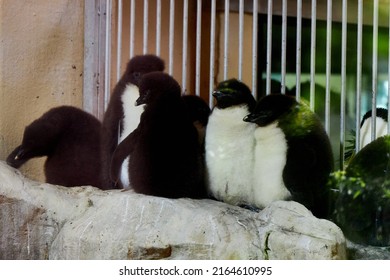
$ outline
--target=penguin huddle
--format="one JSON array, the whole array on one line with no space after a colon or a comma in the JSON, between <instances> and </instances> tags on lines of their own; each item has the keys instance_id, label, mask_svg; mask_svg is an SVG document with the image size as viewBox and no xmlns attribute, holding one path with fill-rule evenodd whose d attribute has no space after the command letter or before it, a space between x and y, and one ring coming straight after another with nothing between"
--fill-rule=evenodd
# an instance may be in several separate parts
<instances>
[{"instance_id":1,"label":"penguin huddle","mask_svg":"<svg viewBox=\"0 0 390 280\"><path fill-rule=\"evenodd\" d=\"M298 103L294 98L280 94L274 94L263 97L254 107L254 102L247 87L235 79L220 83L214 93L217 103L210 116L206 134L206 165L208 173L208 187L210 194L219 200L234 204L262 208L277 200L294 200L303 204L318 217L324 217L328 215L329 194L326 186L329 175L333 169L333 158L329 139L319 119L305 104Z\"/></svg>"},{"instance_id":2,"label":"penguin huddle","mask_svg":"<svg viewBox=\"0 0 390 280\"><path fill-rule=\"evenodd\" d=\"M267 95L256 102L249 88L242 82L232 79L221 82L212 93L216 101L213 111L199 96L183 96L180 86L174 78L164 72L164 61L153 55L142 55L130 60L122 77L115 87L102 123L82 110L68 106L54 108L26 127L22 143L8 156L7 163L17 168L32 157L47 156L45 171L47 182L67 186L91 185L102 189L131 188L137 193L172 198L213 198L230 204L262 209L275 200L294 200L303 204L318 217L326 217L329 196L326 186L328 177L333 168L333 159L329 139L320 121L305 104L299 103L292 97L280 94Z\"/></svg>"}]
</instances>

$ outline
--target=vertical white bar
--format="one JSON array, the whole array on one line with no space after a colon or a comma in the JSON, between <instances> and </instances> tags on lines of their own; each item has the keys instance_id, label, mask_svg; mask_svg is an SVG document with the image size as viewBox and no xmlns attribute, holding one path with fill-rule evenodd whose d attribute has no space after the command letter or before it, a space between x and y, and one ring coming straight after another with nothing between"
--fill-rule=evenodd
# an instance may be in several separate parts
<instances>
[{"instance_id":1,"label":"vertical white bar","mask_svg":"<svg viewBox=\"0 0 390 280\"><path fill-rule=\"evenodd\" d=\"M252 33L252 94L256 99L257 95L257 61L258 53L257 55L258 49L258 0L253 0L253 12Z\"/></svg>"},{"instance_id":2,"label":"vertical white bar","mask_svg":"<svg viewBox=\"0 0 390 280\"><path fill-rule=\"evenodd\" d=\"M143 54L146 54L148 51L148 25L149 21L148 17L149 7L149 0L144 0L144 5L143 24Z\"/></svg>"},{"instance_id":3,"label":"vertical white bar","mask_svg":"<svg viewBox=\"0 0 390 280\"><path fill-rule=\"evenodd\" d=\"M272 20L273 6L273 2L272 0L268 0L267 21L267 55L266 64L266 95L272 94L271 93L271 76L272 56Z\"/></svg>"},{"instance_id":4,"label":"vertical white bar","mask_svg":"<svg viewBox=\"0 0 390 280\"><path fill-rule=\"evenodd\" d=\"M135 0L131 0L130 9L130 57L131 59L134 55L135 43Z\"/></svg>"},{"instance_id":5,"label":"vertical white bar","mask_svg":"<svg viewBox=\"0 0 390 280\"><path fill-rule=\"evenodd\" d=\"M239 3L239 41L238 68L238 79L241 80L242 80L243 57L244 34L244 0L240 0Z\"/></svg>"},{"instance_id":6,"label":"vertical white bar","mask_svg":"<svg viewBox=\"0 0 390 280\"><path fill-rule=\"evenodd\" d=\"M296 49L296 98L298 102L300 101L301 93L301 58L302 30L302 0L298 0L297 3L297 28Z\"/></svg>"},{"instance_id":7,"label":"vertical white bar","mask_svg":"<svg viewBox=\"0 0 390 280\"><path fill-rule=\"evenodd\" d=\"M376 107L377 85L377 76L378 54L378 15L379 5L378 0L374 0L373 23L373 42L372 75L372 108L371 131L371 139L372 141L376 139Z\"/></svg>"},{"instance_id":8,"label":"vertical white bar","mask_svg":"<svg viewBox=\"0 0 390 280\"><path fill-rule=\"evenodd\" d=\"M228 75L228 61L229 41L229 22L230 4L230 0L225 0L224 23L224 58L223 56L224 66L223 79L226 80Z\"/></svg>"},{"instance_id":9,"label":"vertical white bar","mask_svg":"<svg viewBox=\"0 0 390 280\"><path fill-rule=\"evenodd\" d=\"M200 96L200 89L201 69L201 35L202 27L201 29L202 23L202 0L197 0L197 14L196 35L196 71L195 92L196 96Z\"/></svg>"},{"instance_id":10,"label":"vertical white bar","mask_svg":"<svg viewBox=\"0 0 390 280\"><path fill-rule=\"evenodd\" d=\"M388 93L387 91L388 97L388 114L387 118L388 122L388 134L390 134L390 3L389 1L388 12L389 21L388 26L389 30L388 49L389 47L388 54L388 81L387 79L388 87Z\"/></svg>"},{"instance_id":11,"label":"vertical white bar","mask_svg":"<svg viewBox=\"0 0 390 280\"><path fill-rule=\"evenodd\" d=\"M212 0L211 5L211 20L210 41L210 65L209 96L209 104L211 108L213 105L213 98L212 94L214 87L215 64L215 46L216 18L216 0Z\"/></svg>"},{"instance_id":12,"label":"vertical white bar","mask_svg":"<svg viewBox=\"0 0 390 280\"><path fill-rule=\"evenodd\" d=\"M358 15L357 50L357 74L356 97L356 122L355 127L356 133L355 142L355 146L356 154L360 149L360 129L361 107L361 99L362 77L362 42L363 28L362 30L363 24L363 0L358 0Z\"/></svg>"},{"instance_id":13,"label":"vertical white bar","mask_svg":"<svg viewBox=\"0 0 390 280\"><path fill-rule=\"evenodd\" d=\"M106 0L106 28L105 49L105 80L104 101L104 109L106 110L107 108L110 96L110 77L111 55L111 11L112 5L111 0Z\"/></svg>"},{"instance_id":14,"label":"vertical white bar","mask_svg":"<svg viewBox=\"0 0 390 280\"><path fill-rule=\"evenodd\" d=\"M345 127L346 107L345 109L346 103L346 61L347 39L347 0L343 0L342 5L342 43L341 66L341 92L340 115L340 170L344 170L344 163L345 141Z\"/></svg>"},{"instance_id":15,"label":"vertical white bar","mask_svg":"<svg viewBox=\"0 0 390 280\"><path fill-rule=\"evenodd\" d=\"M159 56L161 55L161 0L157 0L156 15L156 55Z\"/></svg>"},{"instance_id":16,"label":"vertical white bar","mask_svg":"<svg viewBox=\"0 0 390 280\"><path fill-rule=\"evenodd\" d=\"M281 93L284 94L286 93L286 58L287 38L287 0L283 0L282 3L282 33L281 60Z\"/></svg>"},{"instance_id":17,"label":"vertical white bar","mask_svg":"<svg viewBox=\"0 0 390 280\"><path fill-rule=\"evenodd\" d=\"M117 31L117 54L116 81L119 81L121 74L121 64L122 44L122 19L123 9L122 0L118 0L118 21L117 26L118 24Z\"/></svg>"},{"instance_id":18,"label":"vertical white bar","mask_svg":"<svg viewBox=\"0 0 390 280\"><path fill-rule=\"evenodd\" d=\"M175 7L175 0L170 0L170 14L169 33L169 67L168 71L169 75L172 75L173 73L173 62L174 58L173 54L174 50L174 27Z\"/></svg>"},{"instance_id":19,"label":"vertical white bar","mask_svg":"<svg viewBox=\"0 0 390 280\"><path fill-rule=\"evenodd\" d=\"M312 0L311 23L311 45L310 66L310 108L314 113L315 109L315 78L316 68L315 70L316 64L316 22L317 12L316 14L317 6L317 2L316 0Z\"/></svg>"},{"instance_id":20,"label":"vertical white bar","mask_svg":"<svg viewBox=\"0 0 390 280\"><path fill-rule=\"evenodd\" d=\"M330 134L330 97L331 75L331 53L332 25L332 0L328 0L327 5L327 20L326 53L326 86L325 107L325 129L329 136Z\"/></svg>"},{"instance_id":21,"label":"vertical white bar","mask_svg":"<svg viewBox=\"0 0 390 280\"><path fill-rule=\"evenodd\" d=\"M188 0L184 0L183 11L183 31L182 52L182 89L183 93L187 93L187 74L188 44Z\"/></svg>"}]
</instances>

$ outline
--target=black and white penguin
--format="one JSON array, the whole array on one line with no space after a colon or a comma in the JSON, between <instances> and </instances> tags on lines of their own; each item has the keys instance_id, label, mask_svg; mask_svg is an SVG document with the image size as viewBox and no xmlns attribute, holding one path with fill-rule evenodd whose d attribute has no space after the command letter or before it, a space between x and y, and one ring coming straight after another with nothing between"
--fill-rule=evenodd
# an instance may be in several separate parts
<instances>
[{"instance_id":1,"label":"black and white penguin","mask_svg":"<svg viewBox=\"0 0 390 280\"><path fill-rule=\"evenodd\" d=\"M230 79L219 84L213 94L216 100L216 104L211 113L206 130L205 147L206 166L207 176L207 183L209 194L216 199L234 205L247 205L251 200L251 193L254 150L254 139L253 135L256 125L242 121L245 116L246 116L254 109L256 102L249 88L243 83L235 79Z\"/></svg>"},{"instance_id":2,"label":"black and white penguin","mask_svg":"<svg viewBox=\"0 0 390 280\"><path fill-rule=\"evenodd\" d=\"M101 124L97 118L77 108L69 106L60 106L50 110L34 121L25 128L22 143L7 157L7 163L13 167L18 168L32 158L38 157L47 156L44 167L44 171L47 183L70 187L75 186L91 185L96 187L103 188L99 179L100 165L100 134Z\"/></svg>"},{"instance_id":3,"label":"black and white penguin","mask_svg":"<svg viewBox=\"0 0 390 280\"><path fill-rule=\"evenodd\" d=\"M139 96L139 92L138 88L141 77L146 73L164 70L164 61L160 58L154 55L140 55L134 57L129 61L125 72L116 85L111 96L110 101L104 116L102 124L101 141L102 170L101 173L103 183L111 188L120 187L114 186L109 177L111 158L117 145L138 126L141 115L143 111L143 106L135 106L135 102ZM129 188L129 181L127 169L128 165L128 159L125 159L122 169L122 177L119 186Z\"/></svg>"},{"instance_id":4,"label":"black and white penguin","mask_svg":"<svg viewBox=\"0 0 390 280\"><path fill-rule=\"evenodd\" d=\"M267 95L259 101L254 111L243 119L247 122L255 123L257 127L254 134L256 144L253 174L253 202L257 207L262 208L277 200L294 200L306 206L315 216L323 218L329 214L329 193L326 186L329 176L333 169L333 157L329 139L318 117L305 104L297 102L294 98L280 94Z\"/></svg>"},{"instance_id":5,"label":"black and white penguin","mask_svg":"<svg viewBox=\"0 0 390 280\"><path fill-rule=\"evenodd\" d=\"M360 126L360 150L372 141L371 129L372 125L372 110L369 110L363 117ZM376 138L387 135L388 133L388 113L387 109L381 108L376 108Z\"/></svg>"},{"instance_id":6,"label":"black and white penguin","mask_svg":"<svg viewBox=\"0 0 390 280\"><path fill-rule=\"evenodd\" d=\"M146 105L138 127L122 142L118 146L113 156L113 162L111 173L114 181L118 179L118 164L124 157L125 153L130 153L129 173L131 185L135 192L150 195L172 198L188 197L193 198L203 198L206 194L202 174L200 150L197 131L194 126L181 95L181 90L179 85L170 75L159 72L155 72L144 75L140 83L140 96L137 100L137 105Z\"/></svg>"}]
</instances>

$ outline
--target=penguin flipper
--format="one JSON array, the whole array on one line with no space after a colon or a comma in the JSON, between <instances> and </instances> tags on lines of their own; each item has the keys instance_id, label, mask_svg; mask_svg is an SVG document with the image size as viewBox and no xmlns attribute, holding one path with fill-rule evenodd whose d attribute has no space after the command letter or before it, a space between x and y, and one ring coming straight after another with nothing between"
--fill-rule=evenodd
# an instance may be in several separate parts
<instances>
[{"instance_id":1,"label":"penguin flipper","mask_svg":"<svg viewBox=\"0 0 390 280\"><path fill-rule=\"evenodd\" d=\"M119 180L121 167L124 160L131 154L134 149L136 136L136 130L135 130L122 141L116 148L111 159L110 170L110 179L117 185Z\"/></svg>"}]
</instances>

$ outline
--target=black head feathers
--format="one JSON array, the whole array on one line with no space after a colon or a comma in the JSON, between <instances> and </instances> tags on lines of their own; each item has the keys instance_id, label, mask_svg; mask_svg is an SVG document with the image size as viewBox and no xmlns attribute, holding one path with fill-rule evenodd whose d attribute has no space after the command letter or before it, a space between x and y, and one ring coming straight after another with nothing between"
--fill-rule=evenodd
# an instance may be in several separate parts
<instances>
[{"instance_id":1,"label":"black head feathers","mask_svg":"<svg viewBox=\"0 0 390 280\"><path fill-rule=\"evenodd\" d=\"M260 126L265 126L273 122L286 113L294 106L298 104L295 98L286 95L280 94L272 94L262 98L258 103L252 113L245 117L243 121L255 123Z\"/></svg>"},{"instance_id":2,"label":"black head feathers","mask_svg":"<svg viewBox=\"0 0 390 280\"><path fill-rule=\"evenodd\" d=\"M154 102L162 97L173 98L179 98L181 94L181 90L180 86L175 79L174 79L169 75L165 73L159 72L153 72L144 75L140 82L139 87L140 97L136 100L136 105L149 104Z\"/></svg>"},{"instance_id":3,"label":"black head feathers","mask_svg":"<svg viewBox=\"0 0 390 280\"><path fill-rule=\"evenodd\" d=\"M141 55L133 57L128 63L126 70L123 77L129 82L135 85L139 86L139 83L142 76L147 73L157 71L164 71L165 66L164 61L160 58L154 55Z\"/></svg>"},{"instance_id":4,"label":"black head feathers","mask_svg":"<svg viewBox=\"0 0 390 280\"><path fill-rule=\"evenodd\" d=\"M227 108L233 106L242 105L246 105L249 107L249 111L252 111L256 104L255 100L251 93L250 89L245 84L241 82L236 79L231 79L222 82L218 85L216 89L213 93L213 96L216 98L217 102L216 106L222 109Z\"/></svg>"}]
</instances>

